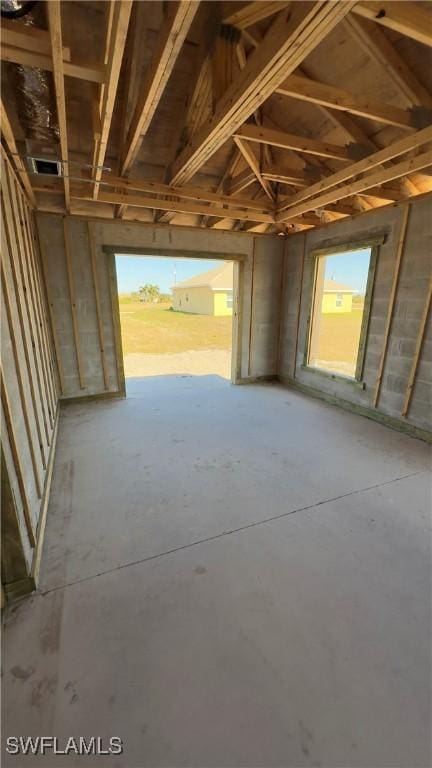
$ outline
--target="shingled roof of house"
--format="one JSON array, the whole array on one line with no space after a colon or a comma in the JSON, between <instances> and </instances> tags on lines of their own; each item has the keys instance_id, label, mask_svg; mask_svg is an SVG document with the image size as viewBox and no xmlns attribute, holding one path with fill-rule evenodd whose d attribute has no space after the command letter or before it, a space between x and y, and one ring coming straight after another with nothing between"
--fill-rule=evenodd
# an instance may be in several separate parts
<instances>
[{"instance_id":1,"label":"shingled roof of house","mask_svg":"<svg viewBox=\"0 0 432 768\"><path fill-rule=\"evenodd\" d=\"M223 264L212 269L194 276L186 280L180 282L173 286L173 290L179 288L186 288L207 287L213 290L232 290L233 286L233 262L224 262Z\"/></svg>"}]
</instances>

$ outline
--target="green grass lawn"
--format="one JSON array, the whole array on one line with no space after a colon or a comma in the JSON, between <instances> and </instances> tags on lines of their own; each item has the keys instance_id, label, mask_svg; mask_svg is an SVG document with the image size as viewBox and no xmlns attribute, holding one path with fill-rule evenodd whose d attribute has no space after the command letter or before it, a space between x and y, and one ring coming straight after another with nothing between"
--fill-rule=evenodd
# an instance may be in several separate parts
<instances>
[{"instance_id":1,"label":"green grass lawn","mask_svg":"<svg viewBox=\"0 0 432 768\"><path fill-rule=\"evenodd\" d=\"M172 311L169 304L144 304L129 295L119 295L119 301L123 351L125 355L132 353L173 353L194 350L223 349L230 349L232 341L232 317L217 317L177 312Z\"/></svg>"},{"instance_id":2,"label":"green grass lawn","mask_svg":"<svg viewBox=\"0 0 432 768\"><path fill-rule=\"evenodd\" d=\"M357 353L361 329L363 309L355 309L350 313L332 313L321 315L319 350L319 358L331 361L355 362L357 358Z\"/></svg>"}]
</instances>

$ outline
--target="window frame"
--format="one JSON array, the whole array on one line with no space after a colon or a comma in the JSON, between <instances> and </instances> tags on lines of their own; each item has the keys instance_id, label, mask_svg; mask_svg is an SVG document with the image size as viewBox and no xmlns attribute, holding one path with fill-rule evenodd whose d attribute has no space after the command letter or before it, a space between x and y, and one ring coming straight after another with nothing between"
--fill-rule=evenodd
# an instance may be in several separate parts
<instances>
[{"instance_id":1,"label":"window frame","mask_svg":"<svg viewBox=\"0 0 432 768\"><path fill-rule=\"evenodd\" d=\"M304 352L304 360L302 368L310 372L316 373L335 380L339 380L365 388L363 378L366 350L366 346L375 281L375 277L380 245L385 242L385 234L368 240L359 240L355 242L343 243L330 247L312 250L308 256L313 260L312 271L312 281L307 322L306 342ZM310 355L313 330L313 316L317 299L316 290L317 275L319 259L327 256L367 249L371 249L363 313L356 364L354 376L349 376L312 365L310 361Z\"/></svg>"}]
</instances>

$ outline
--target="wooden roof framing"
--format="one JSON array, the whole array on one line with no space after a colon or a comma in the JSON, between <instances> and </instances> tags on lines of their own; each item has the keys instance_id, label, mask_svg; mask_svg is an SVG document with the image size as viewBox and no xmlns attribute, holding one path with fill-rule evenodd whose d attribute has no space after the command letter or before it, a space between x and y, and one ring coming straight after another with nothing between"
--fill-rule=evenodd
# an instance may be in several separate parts
<instances>
[{"instance_id":1,"label":"wooden roof framing","mask_svg":"<svg viewBox=\"0 0 432 768\"><path fill-rule=\"evenodd\" d=\"M53 74L60 141L60 152L63 170L63 175L65 206L68 213L70 210L70 189L68 155L67 126L63 60L63 52L61 18L60 0L51 0L47 7L52 56L53 60Z\"/></svg>"},{"instance_id":2,"label":"wooden roof framing","mask_svg":"<svg viewBox=\"0 0 432 768\"><path fill-rule=\"evenodd\" d=\"M59 131L57 154L64 170L63 180L35 177L28 168L26 158L38 149L28 124L21 123L21 93L6 87L2 95L2 138L32 205L61 211L76 213L103 210L125 218L264 231L311 226L431 190L432 73L428 72L429 49L432 44L432 2L359 0L237 1L178 0L164 5L163 1L105 0L99 4L52 0L40 4L47 18L29 23L6 20L2 25L1 58L6 64L5 81L15 66L52 72L52 95ZM91 47L81 42L80 30L89 30L85 40L95 39ZM345 44L345 59L338 51Z\"/></svg>"}]
</instances>

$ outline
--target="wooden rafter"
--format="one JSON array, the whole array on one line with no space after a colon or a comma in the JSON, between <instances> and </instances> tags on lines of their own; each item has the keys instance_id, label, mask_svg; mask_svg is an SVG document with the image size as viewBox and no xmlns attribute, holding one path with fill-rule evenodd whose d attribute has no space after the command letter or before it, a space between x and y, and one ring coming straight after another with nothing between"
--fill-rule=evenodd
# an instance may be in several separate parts
<instances>
[{"instance_id":1,"label":"wooden rafter","mask_svg":"<svg viewBox=\"0 0 432 768\"><path fill-rule=\"evenodd\" d=\"M101 130L100 137L96 139L93 159L94 173L93 178L95 183L93 196L97 200L102 169L105 158L115 101L118 83L132 5L131 0L111 0L113 12L109 22L110 30L107 45L107 54L106 81L101 90L99 110Z\"/></svg>"},{"instance_id":2,"label":"wooden rafter","mask_svg":"<svg viewBox=\"0 0 432 768\"><path fill-rule=\"evenodd\" d=\"M143 82L138 101L131 122L121 164L121 175L126 174L135 160L165 88L199 5L195 0L180 0L180 2L169 3L168 13L159 32L154 58Z\"/></svg>"},{"instance_id":3,"label":"wooden rafter","mask_svg":"<svg viewBox=\"0 0 432 768\"><path fill-rule=\"evenodd\" d=\"M269 181L263 178L261 174L259 161L248 143L235 135L234 140L242 155L254 174L257 180L270 200L274 201L274 194Z\"/></svg>"},{"instance_id":4,"label":"wooden rafter","mask_svg":"<svg viewBox=\"0 0 432 768\"><path fill-rule=\"evenodd\" d=\"M375 102L364 96L357 96L342 89L307 78L291 75L276 89L277 93L297 99L321 105L331 109L347 112L365 118L406 129L414 129L414 115L410 111L401 109L388 104Z\"/></svg>"},{"instance_id":5,"label":"wooden rafter","mask_svg":"<svg viewBox=\"0 0 432 768\"><path fill-rule=\"evenodd\" d=\"M48 71L53 71L53 61L51 55L13 46L2 42L0 49L1 60L10 62L33 68L38 68ZM82 62L74 62L63 59L63 67L65 76L67 76L100 84L104 82L105 76L105 71L104 67L93 63L89 64Z\"/></svg>"},{"instance_id":6,"label":"wooden rafter","mask_svg":"<svg viewBox=\"0 0 432 768\"><path fill-rule=\"evenodd\" d=\"M321 141L291 134L267 128L255 126L250 124L245 124L237 130L235 136L243 140L266 144L284 149L293 150L304 153L337 160L349 161L353 157L347 148Z\"/></svg>"},{"instance_id":7,"label":"wooden rafter","mask_svg":"<svg viewBox=\"0 0 432 768\"><path fill-rule=\"evenodd\" d=\"M70 212L70 193L67 132L66 105L64 81L63 54L60 0L51 0L47 5L47 10L53 62L53 75L55 91L57 115L59 128L60 151L63 170L63 178L65 203L66 211Z\"/></svg>"},{"instance_id":8,"label":"wooden rafter","mask_svg":"<svg viewBox=\"0 0 432 768\"><path fill-rule=\"evenodd\" d=\"M420 170L432 164L432 150L423 153L415 157L396 164L385 170L381 170L376 173L370 174L359 180L331 190L316 197L299 204L291 206L286 210L276 216L276 221L284 222L300 214L319 207L365 191L374 186L383 182L392 181L407 175L412 172Z\"/></svg>"},{"instance_id":9,"label":"wooden rafter","mask_svg":"<svg viewBox=\"0 0 432 768\"><path fill-rule=\"evenodd\" d=\"M271 180L280 183L294 186L305 187L313 181L317 181L319 177L314 168L307 171L292 168L290 169L279 165L264 166L262 173L263 178Z\"/></svg>"},{"instance_id":10,"label":"wooden rafter","mask_svg":"<svg viewBox=\"0 0 432 768\"><path fill-rule=\"evenodd\" d=\"M345 19L344 23L352 36L366 54L376 62L383 70L387 72L391 80L395 84L408 105L412 106L417 105L432 108L432 97L410 69L405 61L390 42L384 32L378 25L372 24L350 13Z\"/></svg>"},{"instance_id":11,"label":"wooden rafter","mask_svg":"<svg viewBox=\"0 0 432 768\"><path fill-rule=\"evenodd\" d=\"M352 180L355 176L367 172L380 165L427 143L432 141L432 127L428 127L416 133L395 142L389 146L375 153L360 161L337 172L291 197L291 206L321 193L333 187L346 181ZM375 182L373 186L380 185L386 181L384 177L380 180ZM279 212L281 213L290 206L284 205Z\"/></svg>"},{"instance_id":12,"label":"wooden rafter","mask_svg":"<svg viewBox=\"0 0 432 768\"><path fill-rule=\"evenodd\" d=\"M268 0L265 2L244 2L240 3L228 2L222 2L222 20L224 24L235 26L239 29L242 30L279 12L287 8L290 4L289 0L284 0L278 1Z\"/></svg>"},{"instance_id":13,"label":"wooden rafter","mask_svg":"<svg viewBox=\"0 0 432 768\"><path fill-rule=\"evenodd\" d=\"M172 181L177 184L186 182L275 90L283 81L346 15L352 6L351 2L340 0L336 3L328 2L294 3L289 20L274 24L263 41L249 58L243 70L217 105L213 118L191 139L173 165Z\"/></svg>"},{"instance_id":14,"label":"wooden rafter","mask_svg":"<svg viewBox=\"0 0 432 768\"><path fill-rule=\"evenodd\" d=\"M231 179L228 190L230 195L235 195L239 193L245 189L252 184L256 182L256 177L254 173L248 168L246 168L236 176Z\"/></svg>"},{"instance_id":15,"label":"wooden rafter","mask_svg":"<svg viewBox=\"0 0 432 768\"><path fill-rule=\"evenodd\" d=\"M12 21L7 19L2 19L1 26L1 31L2 45L6 45L26 50L51 56L51 45L50 34L46 31L34 26L30 26L16 20ZM70 48L62 47L62 57L63 61L70 62L71 58Z\"/></svg>"},{"instance_id":16,"label":"wooden rafter","mask_svg":"<svg viewBox=\"0 0 432 768\"><path fill-rule=\"evenodd\" d=\"M235 145L231 152L223 174L218 184L216 191L217 193L221 193L225 191L227 186L232 178L235 172L241 157L241 153ZM206 215L201 220L201 226L205 227L210 225L210 222L215 221L213 217ZM231 194L230 190L228 189L229 194Z\"/></svg>"},{"instance_id":17,"label":"wooden rafter","mask_svg":"<svg viewBox=\"0 0 432 768\"><path fill-rule=\"evenodd\" d=\"M432 46L432 14L420 4L410 1L405 3L401 0L394 2L387 0L383 2L361 2L354 5L353 9L354 13L378 23L428 46Z\"/></svg>"}]
</instances>

